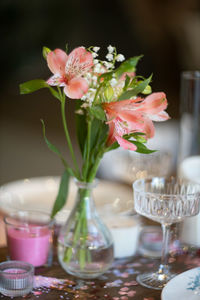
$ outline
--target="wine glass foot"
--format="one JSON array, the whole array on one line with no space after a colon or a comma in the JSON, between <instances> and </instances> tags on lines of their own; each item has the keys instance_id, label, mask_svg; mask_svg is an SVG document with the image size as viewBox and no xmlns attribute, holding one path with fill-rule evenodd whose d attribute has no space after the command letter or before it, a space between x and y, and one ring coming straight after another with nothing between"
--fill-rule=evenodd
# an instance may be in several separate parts
<instances>
[{"instance_id":1,"label":"wine glass foot","mask_svg":"<svg viewBox=\"0 0 200 300\"><path fill-rule=\"evenodd\" d=\"M157 290L159 290L163 289L163 288L169 280L173 278L176 274L170 273L165 274L161 274L158 272L153 272L155 273L150 272L150 273L139 274L136 279L139 284L145 287Z\"/></svg>"}]
</instances>

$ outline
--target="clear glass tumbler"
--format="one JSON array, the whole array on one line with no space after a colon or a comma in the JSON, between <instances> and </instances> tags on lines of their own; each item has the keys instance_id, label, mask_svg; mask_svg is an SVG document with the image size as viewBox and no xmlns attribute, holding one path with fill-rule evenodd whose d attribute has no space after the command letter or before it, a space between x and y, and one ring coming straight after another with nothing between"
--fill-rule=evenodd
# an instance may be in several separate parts
<instances>
[{"instance_id":1,"label":"clear glass tumbler","mask_svg":"<svg viewBox=\"0 0 200 300\"><path fill-rule=\"evenodd\" d=\"M158 271L141 274L137 276L137 281L143 286L154 289L162 289L165 285L174 275L174 274L170 272L168 264L168 253L170 229L171 224L182 221L187 217L195 216L199 213L200 207L200 184L187 183L174 179L168 179L156 177L151 178L141 179L133 182L135 209L137 213L162 224L163 235L163 239L161 263Z\"/></svg>"}]
</instances>

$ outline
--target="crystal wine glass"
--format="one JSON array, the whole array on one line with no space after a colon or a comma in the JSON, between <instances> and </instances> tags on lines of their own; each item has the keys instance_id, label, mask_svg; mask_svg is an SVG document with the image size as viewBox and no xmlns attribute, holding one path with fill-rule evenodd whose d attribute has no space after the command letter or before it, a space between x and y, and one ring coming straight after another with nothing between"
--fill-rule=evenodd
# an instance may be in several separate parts
<instances>
[{"instance_id":1,"label":"crystal wine glass","mask_svg":"<svg viewBox=\"0 0 200 300\"><path fill-rule=\"evenodd\" d=\"M158 271L141 274L137 276L137 281L142 285L146 287L159 290L163 288L165 285L175 274L170 272L168 264L168 249L170 230L171 224L182 221L186 217L194 216L198 214L200 209L200 185L193 183L187 183L174 178L169 179L158 177L149 178L136 180L133 184L135 209L137 213L162 224L163 236L163 241L161 262Z\"/></svg>"}]
</instances>

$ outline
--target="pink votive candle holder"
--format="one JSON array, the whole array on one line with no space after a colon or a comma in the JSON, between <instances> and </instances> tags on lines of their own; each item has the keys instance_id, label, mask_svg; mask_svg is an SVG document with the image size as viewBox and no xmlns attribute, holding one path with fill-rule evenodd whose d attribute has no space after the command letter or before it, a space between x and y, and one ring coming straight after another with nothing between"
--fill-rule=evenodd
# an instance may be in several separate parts
<instances>
[{"instance_id":1,"label":"pink votive candle holder","mask_svg":"<svg viewBox=\"0 0 200 300\"><path fill-rule=\"evenodd\" d=\"M34 275L34 266L28 263L19 261L8 261L0 263L0 293L1 293L6 296L11 297L16 297L23 296L27 294L32 291L33 287Z\"/></svg>"},{"instance_id":2,"label":"pink votive candle holder","mask_svg":"<svg viewBox=\"0 0 200 300\"><path fill-rule=\"evenodd\" d=\"M49 215L43 212L37 211L30 211L19 211L13 212L8 216L4 218L5 223L6 227L6 233L8 249L9 259L14 260L23 261L31 264L36 267L38 267L46 265L50 265L52 258L52 233L53 223Z\"/></svg>"}]
</instances>

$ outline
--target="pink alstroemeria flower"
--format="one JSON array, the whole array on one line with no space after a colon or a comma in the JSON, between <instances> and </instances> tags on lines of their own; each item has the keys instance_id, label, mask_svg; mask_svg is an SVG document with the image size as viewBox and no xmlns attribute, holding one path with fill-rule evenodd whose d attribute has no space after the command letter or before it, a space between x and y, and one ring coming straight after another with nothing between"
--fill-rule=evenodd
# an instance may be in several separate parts
<instances>
[{"instance_id":1,"label":"pink alstroemeria flower","mask_svg":"<svg viewBox=\"0 0 200 300\"><path fill-rule=\"evenodd\" d=\"M144 133L146 138L152 138L154 135L154 126L152 121L164 121L169 119L169 115L164 111L167 107L167 101L165 93L161 92L153 93L144 99L139 97L135 99L125 100L103 104L103 109L105 110L107 118L107 123L109 126L109 134L107 142L108 146L117 141L119 145L126 149L135 151L138 148L133 144L122 137L135 132L140 132Z\"/></svg>"},{"instance_id":2,"label":"pink alstroemeria flower","mask_svg":"<svg viewBox=\"0 0 200 300\"><path fill-rule=\"evenodd\" d=\"M64 51L60 49L56 49L48 53L47 58L47 63L49 68L54 75L47 80L47 83L52 86L57 86L64 87L64 93L70 98L74 99L78 99L82 97L86 93L88 89L88 84L86 80L81 76L90 70L93 65L93 58L91 53L87 51L84 47L75 48L68 56Z\"/></svg>"}]
</instances>

